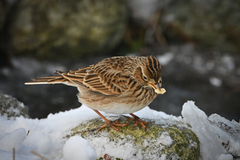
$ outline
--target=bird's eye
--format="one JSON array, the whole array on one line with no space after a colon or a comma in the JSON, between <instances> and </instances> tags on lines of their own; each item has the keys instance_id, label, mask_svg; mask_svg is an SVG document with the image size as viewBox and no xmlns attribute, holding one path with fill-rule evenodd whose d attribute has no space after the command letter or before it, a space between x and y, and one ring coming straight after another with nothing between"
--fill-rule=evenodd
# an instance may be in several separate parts
<instances>
[{"instance_id":1,"label":"bird's eye","mask_svg":"<svg viewBox=\"0 0 240 160\"><path fill-rule=\"evenodd\" d=\"M146 82L148 80L146 76L143 76L143 78Z\"/></svg>"},{"instance_id":2,"label":"bird's eye","mask_svg":"<svg viewBox=\"0 0 240 160\"><path fill-rule=\"evenodd\" d=\"M160 78L158 82L158 83L162 83L162 79Z\"/></svg>"}]
</instances>

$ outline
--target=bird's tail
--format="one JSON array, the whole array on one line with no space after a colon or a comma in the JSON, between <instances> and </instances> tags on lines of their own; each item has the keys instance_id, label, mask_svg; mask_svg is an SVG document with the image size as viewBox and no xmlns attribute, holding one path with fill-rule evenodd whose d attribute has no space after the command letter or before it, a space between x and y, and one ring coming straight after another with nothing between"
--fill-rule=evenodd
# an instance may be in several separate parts
<instances>
[{"instance_id":1,"label":"bird's tail","mask_svg":"<svg viewBox=\"0 0 240 160\"><path fill-rule=\"evenodd\" d=\"M34 80L30 82L26 82L25 85L29 85L44 84L61 84L72 85L72 83L67 79L62 76L62 72L58 71L55 71L55 73L59 74L59 76L55 76L43 77L39 77L35 79L31 79Z\"/></svg>"}]
</instances>

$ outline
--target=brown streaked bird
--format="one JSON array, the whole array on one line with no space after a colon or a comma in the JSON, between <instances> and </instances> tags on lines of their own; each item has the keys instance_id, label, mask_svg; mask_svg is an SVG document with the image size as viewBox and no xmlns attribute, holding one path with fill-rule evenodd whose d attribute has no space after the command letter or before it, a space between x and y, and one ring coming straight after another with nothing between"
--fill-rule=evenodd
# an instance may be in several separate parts
<instances>
[{"instance_id":1,"label":"brown streaked bird","mask_svg":"<svg viewBox=\"0 0 240 160\"><path fill-rule=\"evenodd\" d=\"M166 92L164 88L161 88L162 83L161 74L161 67L159 61L153 56L144 57L124 56L117 57L107 58L93 65L87 67L69 71L67 74L59 71L55 71L59 76L41 77L35 79L31 82L26 82L27 85L42 84L60 84L60 83L72 86L77 87L79 91L78 97L79 101L95 111L99 116L103 118L106 123L102 126L99 127L99 130L107 126L111 127L118 131L117 126L124 126L128 124L118 124L117 121L112 122L105 118L99 111L103 111L107 113L120 114L129 114L134 118L129 118L136 121L135 127L139 122L146 131L146 126L143 124L148 124L148 122L141 121L140 118L133 114L135 112L140 110L151 103L157 96L157 94L163 94Z\"/></svg>"}]
</instances>

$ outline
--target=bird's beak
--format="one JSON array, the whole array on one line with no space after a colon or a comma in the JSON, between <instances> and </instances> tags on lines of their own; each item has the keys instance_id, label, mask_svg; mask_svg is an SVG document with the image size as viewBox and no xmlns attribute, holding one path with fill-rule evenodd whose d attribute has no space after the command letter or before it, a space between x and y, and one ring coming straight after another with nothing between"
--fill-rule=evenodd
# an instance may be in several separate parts
<instances>
[{"instance_id":1,"label":"bird's beak","mask_svg":"<svg viewBox=\"0 0 240 160\"><path fill-rule=\"evenodd\" d=\"M163 88L162 89L158 83L154 84L149 82L149 85L152 86L157 94L163 94L167 91Z\"/></svg>"}]
</instances>

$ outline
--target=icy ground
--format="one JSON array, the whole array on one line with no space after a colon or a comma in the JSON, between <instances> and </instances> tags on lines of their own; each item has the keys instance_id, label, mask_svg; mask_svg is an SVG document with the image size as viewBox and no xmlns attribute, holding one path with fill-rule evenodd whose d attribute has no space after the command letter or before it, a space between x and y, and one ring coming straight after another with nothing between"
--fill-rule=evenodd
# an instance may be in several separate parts
<instances>
[{"instance_id":1,"label":"icy ground","mask_svg":"<svg viewBox=\"0 0 240 160\"><path fill-rule=\"evenodd\" d=\"M39 154L49 160L93 160L97 158L102 157L107 153L111 156L111 154L118 154L113 152L110 150L98 149L99 153L84 139L79 136L74 136L67 140L65 136L70 133L70 130L81 122L98 117L98 115L90 109L83 105L82 107L68 111L55 114L51 114L45 119L29 119L21 117L14 119L7 120L7 117L0 117L0 160L12 160L12 152L15 147L15 160L37 160L40 158L31 152ZM174 121L179 121L190 124L193 130L200 140L201 148L201 157L198 159L211 160L232 160L239 156L240 156L240 123L233 120L230 121L216 114L209 116L209 117L195 105L193 101L187 101L182 108L182 116L177 117L153 110L148 107L146 107L135 114L142 118L148 118L167 123ZM129 151L133 148L122 147ZM106 143L103 136L101 143ZM130 160L132 155L129 155Z\"/></svg>"}]
</instances>

